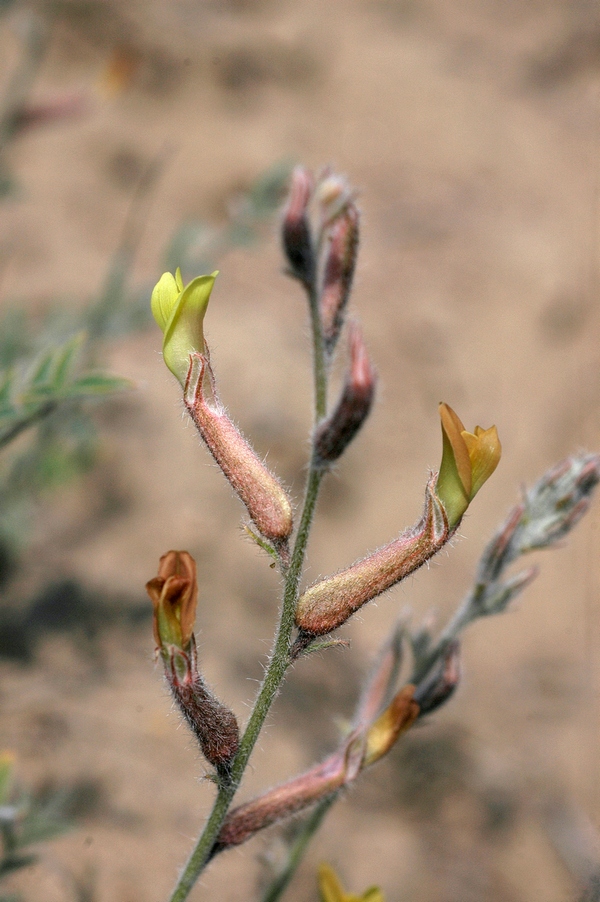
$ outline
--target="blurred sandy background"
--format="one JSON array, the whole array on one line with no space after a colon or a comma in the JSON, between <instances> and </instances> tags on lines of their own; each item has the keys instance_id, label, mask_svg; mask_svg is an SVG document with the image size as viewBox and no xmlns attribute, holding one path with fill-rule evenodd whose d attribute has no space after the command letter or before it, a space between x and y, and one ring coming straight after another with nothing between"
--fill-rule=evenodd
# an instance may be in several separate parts
<instances>
[{"instance_id":1,"label":"blurred sandy background","mask_svg":"<svg viewBox=\"0 0 600 902\"><path fill-rule=\"evenodd\" d=\"M311 545L307 581L347 564L418 518L426 473L441 457L437 401L451 402L468 426L497 424L505 450L501 465L462 524L462 541L411 580L369 607L343 631L352 647L304 660L294 670L256 753L241 798L290 775L333 748L337 717L347 716L370 656L402 607L412 606L416 622L433 609L441 624L465 591L487 536L527 484L568 452L600 447L598 270L600 22L596 3L496 0L204 0L64 0L35 7L50 22L50 43L32 97L85 88L93 97L110 57L123 46L136 64L118 94L98 96L86 117L24 134L9 150L22 193L0 208L1 304L26 303L35 311L57 298L79 304L97 290L118 240L139 174L167 146L171 153L150 208L133 276L148 291L163 269L165 246L184 220L200 218L219 224L240 190L278 161L300 161L313 168L332 162L360 189L364 236L353 302L380 375L379 402L369 424L326 487ZM286 898L313 901L317 863L328 859L355 893L376 882L392 902L568 902L582 891L550 840L549 823L571 836L570 811L600 823L600 606L597 507L561 550L539 558L543 574L508 615L479 624L465 637L463 685L451 704L410 736L333 811ZM13 881L30 902L72 899L69 873L92 882L94 902L151 902L166 899L212 799L199 755L174 714L153 660L150 622L109 624L90 640L75 630L54 632L37 645L34 661L0 660L0 744L16 751L23 782L75 788L77 829L46 848L40 864ZM176 384L161 363L159 330L152 328L111 344L108 366L138 382L139 391L97 410L104 441L99 467L41 508L14 604L62 578L137 610L162 552L185 547L199 560L199 637L202 668L220 696L244 719L269 647L279 579L239 531L241 511L182 415ZM299 497L310 421L309 346L301 291L283 275L274 221L257 247L223 254L206 326L223 399L247 434ZM260 854L278 855L276 831L216 861L191 898L235 902L259 899ZM18 9L1 23L2 73L7 81L18 53Z\"/></svg>"}]
</instances>

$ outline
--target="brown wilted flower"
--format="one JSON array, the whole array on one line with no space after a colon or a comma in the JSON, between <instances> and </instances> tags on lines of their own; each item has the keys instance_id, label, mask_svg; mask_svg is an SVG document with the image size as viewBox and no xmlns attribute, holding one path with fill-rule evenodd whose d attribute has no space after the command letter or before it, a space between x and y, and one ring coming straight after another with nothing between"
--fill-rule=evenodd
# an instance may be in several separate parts
<instances>
[{"instance_id":1,"label":"brown wilted flower","mask_svg":"<svg viewBox=\"0 0 600 902\"><path fill-rule=\"evenodd\" d=\"M197 584L196 563L187 551L170 551L160 558L158 575L145 585L152 602L154 611L153 624L154 637L158 648L168 645L173 645L184 650L188 650L193 636L197 601Z\"/></svg>"}]
</instances>

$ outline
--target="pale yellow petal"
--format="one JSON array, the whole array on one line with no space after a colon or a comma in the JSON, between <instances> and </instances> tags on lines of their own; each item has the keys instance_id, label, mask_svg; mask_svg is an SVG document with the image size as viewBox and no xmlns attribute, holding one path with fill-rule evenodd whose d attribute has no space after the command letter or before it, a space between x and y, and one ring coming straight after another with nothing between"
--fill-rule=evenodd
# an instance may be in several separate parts
<instances>
[{"instance_id":1,"label":"pale yellow petal","mask_svg":"<svg viewBox=\"0 0 600 902\"><path fill-rule=\"evenodd\" d=\"M164 333L163 354L165 363L184 386L190 363L190 355L196 352L204 352L203 321L217 272L210 275L198 277L191 281L178 296L177 301Z\"/></svg>"},{"instance_id":2,"label":"pale yellow petal","mask_svg":"<svg viewBox=\"0 0 600 902\"><path fill-rule=\"evenodd\" d=\"M168 272L163 274L159 281L154 288L151 297L151 307L154 318L164 334L177 302L180 292L176 280L172 274Z\"/></svg>"}]
</instances>

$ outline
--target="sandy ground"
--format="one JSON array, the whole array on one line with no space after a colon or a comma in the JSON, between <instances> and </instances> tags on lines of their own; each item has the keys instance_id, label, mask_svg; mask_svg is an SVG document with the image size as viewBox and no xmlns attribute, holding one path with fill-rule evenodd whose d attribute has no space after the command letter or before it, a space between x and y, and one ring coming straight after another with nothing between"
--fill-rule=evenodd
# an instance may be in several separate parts
<instances>
[{"instance_id":1,"label":"sandy ground","mask_svg":"<svg viewBox=\"0 0 600 902\"><path fill-rule=\"evenodd\" d=\"M411 606L417 621L433 609L442 623L467 587L486 538L526 484L573 450L599 448L598 194L600 31L595 4L552 0L347 0L80 2L53 3L51 41L33 96L84 89L93 94L110 54L124 43L139 63L131 81L115 96L98 98L87 117L25 134L9 151L22 194L0 209L0 240L3 246L2 304L25 303L38 310L55 298L87 298L97 290L125 219L137 173L168 146L173 154L155 193L136 264L135 284L150 287L162 271L165 246L182 221L200 217L219 223L236 192L278 160L298 160L314 168L332 162L359 187L364 236L353 304L380 374L379 406L324 492L310 549L308 580L345 565L417 519L427 470L439 462L438 400L451 402L467 425L497 423L505 451L501 465L462 525L462 540L430 567L373 605L343 631L352 646L299 663L276 706L241 793L245 796L308 765L336 743L336 718L347 716L370 656L402 607ZM377 882L390 902L563 902L580 897L578 879L561 861L547 831L549 820L569 833L571 816L599 823L600 616L597 506L563 548L542 558L540 578L508 615L477 625L465 638L463 683L453 702L368 775L330 816L286 898L315 900L315 870L320 859L332 862L355 893ZM71 636L54 635L39 645L33 666L1 661L0 743L15 750L24 783L77 786L82 799L76 830L45 849L40 865L12 881L31 902L71 899L71 875L92 881L94 902L150 902L166 898L214 794L191 740L178 724L153 661L150 624L105 630L91 652ZM199 637L203 669L212 685L243 720L268 650L277 603L278 578L239 532L240 509L182 416L176 385L161 363L159 332L152 329L110 345L109 367L137 381L139 391L98 413L105 437L99 469L42 508L26 563L28 581L38 586L67 576L102 594L143 602L143 586L167 548L189 548L200 568ZM310 421L309 351L303 298L282 273L275 224L256 248L224 253L206 327L223 399L260 451L299 497ZM273 833L215 862L191 897L226 902L259 899L260 856L280 854L279 838ZM14 15L1 22L5 79L16 58L18 43Z\"/></svg>"}]
</instances>

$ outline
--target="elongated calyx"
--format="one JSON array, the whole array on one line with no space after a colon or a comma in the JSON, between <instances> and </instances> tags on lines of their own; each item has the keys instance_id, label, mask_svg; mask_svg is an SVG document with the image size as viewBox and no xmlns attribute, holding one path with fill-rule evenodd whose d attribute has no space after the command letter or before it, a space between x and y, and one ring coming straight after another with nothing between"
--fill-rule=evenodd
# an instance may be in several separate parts
<instances>
[{"instance_id":1,"label":"elongated calyx","mask_svg":"<svg viewBox=\"0 0 600 902\"><path fill-rule=\"evenodd\" d=\"M501 447L495 425L486 430L476 425L473 433L468 432L455 412L446 403L440 403L440 412L443 441L443 449L442 460L435 490L446 512L450 529L456 527L473 498L497 467L501 454Z\"/></svg>"},{"instance_id":2,"label":"elongated calyx","mask_svg":"<svg viewBox=\"0 0 600 902\"><path fill-rule=\"evenodd\" d=\"M165 363L179 381L184 386L190 364L190 355L194 352L204 352L203 321L217 272L197 277L184 287L179 267L175 274L164 273L152 292L151 303L152 313L163 334L163 355Z\"/></svg>"},{"instance_id":3,"label":"elongated calyx","mask_svg":"<svg viewBox=\"0 0 600 902\"><path fill-rule=\"evenodd\" d=\"M419 706L414 700L414 686L408 685L399 690L382 713L371 721L360 721L333 754L306 772L250 801L232 810L226 818L218 838L216 851L243 843L259 831L275 823L290 817L350 785L363 769L373 764L390 751L400 735L410 727L419 715Z\"/></svg>"},{"instance_id":4,"label":"elongated calyx","mask_svg":"<svg viewBox=\"0 0 600 902\"><path fill-rule=\"evenodd\" d=\"M416 525L400 535L397 539L348 568L313 585L299 599L295 616L296 624L301 632L313 636L324 635L339 627L361 607L415 571L444 546L450 536L446 513L433 489L434 477L426 487L424 514Z\"/></svg>"},{"instance_id":5,"label":"elongated calyx","mask_svg":"<svg viewBox=\"0 0 600 902\"><path fill-rule=\"evenodd\" d=\"M359 240L359 212L353 200L348 202L329 227L327 236L329 243L325 256L322 291L320 301L320 309L324 342L328 352L332 351L342 330L345 312L350 295L356 264Z\"/></svg>"},{"instance_id":6,"label":"elongated calyx","mask_svg":"<svg viewBox=\"0 0 600 902\"><path fill-rule=\"evenodd\" d=\"M292 506L289 497L278 480L267 468L234 424L218 399L214 377L208 356L194 352L185 387L184 402L199 432L218 465L246 507L252 520L261 534L279 548L285 543L293 528Z\"/></svg>"},{"instance_id":7,"label":"elongated calyx","mask_svg":"<svg viewBox=\"0 0 600 902\"><path fill-rule=\"evenodd\" d=\"M360 327L353 322L349 331L350 362L341 395L335 408L328 418L318 425L314 439L315 459L320 466L326 467L340 457L362 427L370 412L374 398L377 379L375 372L370 362Z\"/></svg>"}]
</instances>

